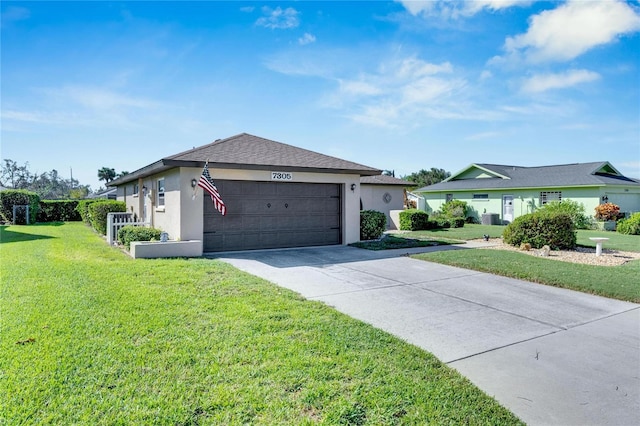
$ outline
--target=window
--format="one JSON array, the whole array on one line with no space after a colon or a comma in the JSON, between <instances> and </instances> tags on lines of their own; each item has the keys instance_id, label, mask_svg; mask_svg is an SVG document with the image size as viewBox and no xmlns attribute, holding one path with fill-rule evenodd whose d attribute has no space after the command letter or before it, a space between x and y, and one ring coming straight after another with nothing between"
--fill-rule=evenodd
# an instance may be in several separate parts
<instances>
[{"instance_id":1,"label":"window","mask_svg":"<svg viewBox=\"0 0 640 426\"><path fill-rule=\"evenodd\" d=\"M139 196L139 186L136 182L133 186L133 195L134 197Z\"/></svg>"},{"instance_id":2,"label":"window","mask_svg":"<svg viewBox=\"0 0 640 426\"><path fill-rule=\"evenodd\" d=\"M165 180L166 179L162 178L157 180L157 206L160 207L164 207L165 205Z\"/></svg>"},{"instance_id":3,"label":"window","mask_svg":"<svg viewBox=\"0 0 640 426\"><path fill-rule=\"evenodd\" d=\"M550 202L555 201L562 201L561 191L556 191L558 192L540 192L540 205L544 205Z\"/></svg>"},{"instance_id":4,"label":"window","mask_svg":"<svg viewBox=\"0 0 640 426\"><path fill-rule=\"evenodd\" d=\"M485 194L487 193L483 194L473 194L473 199L476 200L488 200L489 198L489 194Z\"/></svg>"},{"instance_id":5,"label":"window","mask_svg":"<svg viewBox=\"0 0 640 426\"><path fill-rule=\"evenodd\" d=\"M453 194L446 194L446 202L449 202L453 200Z\"/></svg>"}]
</instances>

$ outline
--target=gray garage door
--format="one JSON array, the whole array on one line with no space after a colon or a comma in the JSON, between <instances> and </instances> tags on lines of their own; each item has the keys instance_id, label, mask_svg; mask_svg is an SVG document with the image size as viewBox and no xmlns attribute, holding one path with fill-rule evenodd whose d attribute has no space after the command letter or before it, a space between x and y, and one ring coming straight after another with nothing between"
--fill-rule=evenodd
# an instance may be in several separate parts
<instances>
[{"instance_id":1,"label":"gray garage door","mask_svg":"<svg viewBox=\"0 0 640 426\"><path fill-rule=\"evenodd\" d=\"M341 213L340 184L285 183L218 180L216 185L227 208L227 215L223 217L214 208L209 196L204 196L204 252L294 247L341 244Z\"/></svg>"}]
</instances>

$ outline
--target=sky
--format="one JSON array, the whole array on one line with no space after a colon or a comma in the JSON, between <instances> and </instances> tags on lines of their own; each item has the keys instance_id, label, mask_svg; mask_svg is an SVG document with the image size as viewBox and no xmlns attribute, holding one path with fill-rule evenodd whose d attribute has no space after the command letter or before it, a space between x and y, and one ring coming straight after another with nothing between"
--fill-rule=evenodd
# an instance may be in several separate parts
<instances>
[{"instance_id":1,"label":"sky","mask_svg":"<svg viewBox=\"0 0 640 426\"><path fill-rule=\"evenodd\" d=\"M102 166L131 172L170 155L244 132L393 172L398 177L434 167L455 173L473 163L531 166L607 161L627 176L640 178L640 1L565 1L543 2L503 0L437 1L330 1L68 2L1 2L1 156L40 173L55 169L65 178L72 176L95 190L103 185L96 173Z\"/></svg>"}]
</instances>

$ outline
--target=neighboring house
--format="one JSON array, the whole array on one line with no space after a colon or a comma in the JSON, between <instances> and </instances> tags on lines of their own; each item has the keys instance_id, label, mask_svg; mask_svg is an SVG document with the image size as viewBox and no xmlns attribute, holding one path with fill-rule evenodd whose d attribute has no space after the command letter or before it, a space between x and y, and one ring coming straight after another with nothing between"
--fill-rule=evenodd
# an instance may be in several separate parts
<instances>
[{"instance_id":1,"label":"neighboring house","mask_svg":"<svg viewBox=\"0 0 640 426\"><path fill-rule=\"evenodd\" d=\"M415 186L415 183L385 175L380 175L376 176L363 176L360 180L361 185L360 196L360 206L361 210L374 210L382 212L387 216L387 229L397 229L397 226L392 219L391 211L399 210L403 210L405 205L405 187Z\"/></svg>"},{"instance_id":2,"label":"neighboring house","mask_svg":"<svg viewBox=\"0 0 640 426\"><path fill-rule=\"evenodd\" d=\"M117 193L116 188L107 188L107 189L98 193L93 193L88 195L87 198L90 199L103 199L116 200L117 196ZM110 185L112 184L107 184Z\"/></svg>"},{"instance_id":3,"label":"neighboring house","mask_svg":"<svg viewBox=\"0 0 640 426\"><path fill-rule=\"evenodd\" d=\"M625 177L608 162L585 163L534 167L529 167L483 164L473 164L439 183L413 191L425 197L427 212L438 211L447 200L455 199L467 202L470 209L470 215L480 220L485 213L497 215L501 223L508 223L517 217L534 211L541 206L551 201L571 200L584 204L586 215L593 216L597 205L604 202L616 203L622 212L630 213L640 211L640 181Z\"/></svg>"},{"instance_id":4,"label":"neighboring house","mask_svg":"<svg viewBox=\"0 0 640 426\"><path fill-rule=\"evenodd\" d=\"M168 233L171 240L203 240L203 252L292 247L354 243L359 240L360 176L379 175L381 170L244 133L167 157L112 181L109 185L117 187L117 199L125 201L128 210L144 221ZM197 184L207 160L209 170L227 210L226 216L222 216L213 206L211 199Z\"/></svg>"}]
</instances>

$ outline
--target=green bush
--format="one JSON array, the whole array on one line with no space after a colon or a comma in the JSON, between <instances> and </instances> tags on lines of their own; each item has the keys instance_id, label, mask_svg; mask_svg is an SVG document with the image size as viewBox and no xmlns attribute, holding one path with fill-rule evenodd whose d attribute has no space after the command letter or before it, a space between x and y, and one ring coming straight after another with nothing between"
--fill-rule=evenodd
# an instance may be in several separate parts
<instances>
[{"instance_id":1,"label":"green bush","mask_svg":"<svg viewBox=\"0 0 640 426\"><path fill-rule=\"evenodd\" d=\"M360 240L370 240L379 238L382 235L386 228L386 217L384 213L372 210L365 210L360 212Z\"/></svg>"},{"instance_id":2,"label":"green bush","mask_svg":"<svg viewBox=\"0 0 640 426\"><path fill-rule=\"evenodd\" d=\"M77 209L78 204L78 200L41 200L39 204L39 211L37 217L37 222L49 222L72 221L80 221L81 217Z\"/></svg>"},{"instance_id":3,"label":"green bush","mask_svg":"<svg viewBox=\"0 0 640 426\"><path fill-rule=\"evenodd\" d=\"M79 201L76 209L80 216L82 221L88 224L91 224L91 222L88 209L90 205L97 202L104 201L104 199L85 199Z\"/></svg>"},{"instance_id":4,"label":"green bush","mask_svg":"<svg viewBox=\"0 0 640 426\"><path fill-rule=\"evenodd\" d=\"M14 222L13 211L13 205L29 205L29 223L36 224L40 198L35 192L24 190L17 190L9 189L7 190L0 191L0 221L5 222ZM15 220L16 224L26 224L26 212L17 212Z\"/></svg>"},{"instance_id":5,"label":"green bush","mask_svg":"<svg viewBox=\"0 0 640 426\"><path fill-rule=\"evenodd\" d=\"M459 217L463 219L467 217L467 211L468 209L466 201L456 200L451 200L442 205L441 210L442 214L447 217L453 218L457 218Z\"/></svg>"},{"instance_id":6,"label":"green bush","mask_svg":"<svg viewBox=\"0 0 640 426\"><path fill-rule=\"evenodd\" d=\"M130 247L130 243L136 241L146 241L159 240L160 238L161 230L156 228L151 228L136 226L128 225L121 228L118 232L118 240L120 244L125 245L128 250Z\"/></svg>"},{"instance_id":7,"label":"green bush","mask_svg":"<svg viewBox=\"0 0 640 426\"><path fill-rule=\"evenodd\" d=\"M622 234L633 235L640 235L640 212L632 215L628 218L622 220L617 223L617 232Z\"/></svg>"},{"instance_id":8,"label":"green bush","mask_svg":"<svg viewBox=\"0 0 640 426\"><path fill-rule=\"evenodd\" d=\"M567 214L561 213L556 214L535 212L530 214L524 215L517 218L504 229L503 236L504 242L517 247L523 243L529 243L534 248L540 248L547 244L553 250L564 249L574 249L576 245L576 233L573 227L573 220L571 216Z\"/></svg>"},{"instance_id":9,"label":"green bush","mask_svg":"<svg viewBox=\"0 0 640 426\"><path fill-rule=\"evenodd\" d=\"M126 212L126 202L109 200L100 200L100 201L93 203L88 206L88 211L90 222L94 229L104 235L106 235L107 223L107 214L111 212Z\"/></svg>"},{"instance_id":10,"label":"green bush","mask_svg":"<svg viewBox=\"0 0 640 426\"><path fill-rule=\"evenodd\" d=\"M416 231L421 230L432 229L434 228L428 228L433 225L428 224L428 219L429 217L427 213L421 210L413 209L409 209L400 212L400 229L403 230Z\"/></svg>"},{"instance_id":11,"label":"green bush","mask_svg":"<svg viewBox=\"0 0 640 426\"><path fill-rule=\"evenodd\" d=\"M590 229L592 225L592 219L586 215L584 205L575 201L568 199L560 201L553 201L544 205L536 211L546 214L558 214L563 213L571 216L575 229Z\"/></svg>"}]
</instances>

